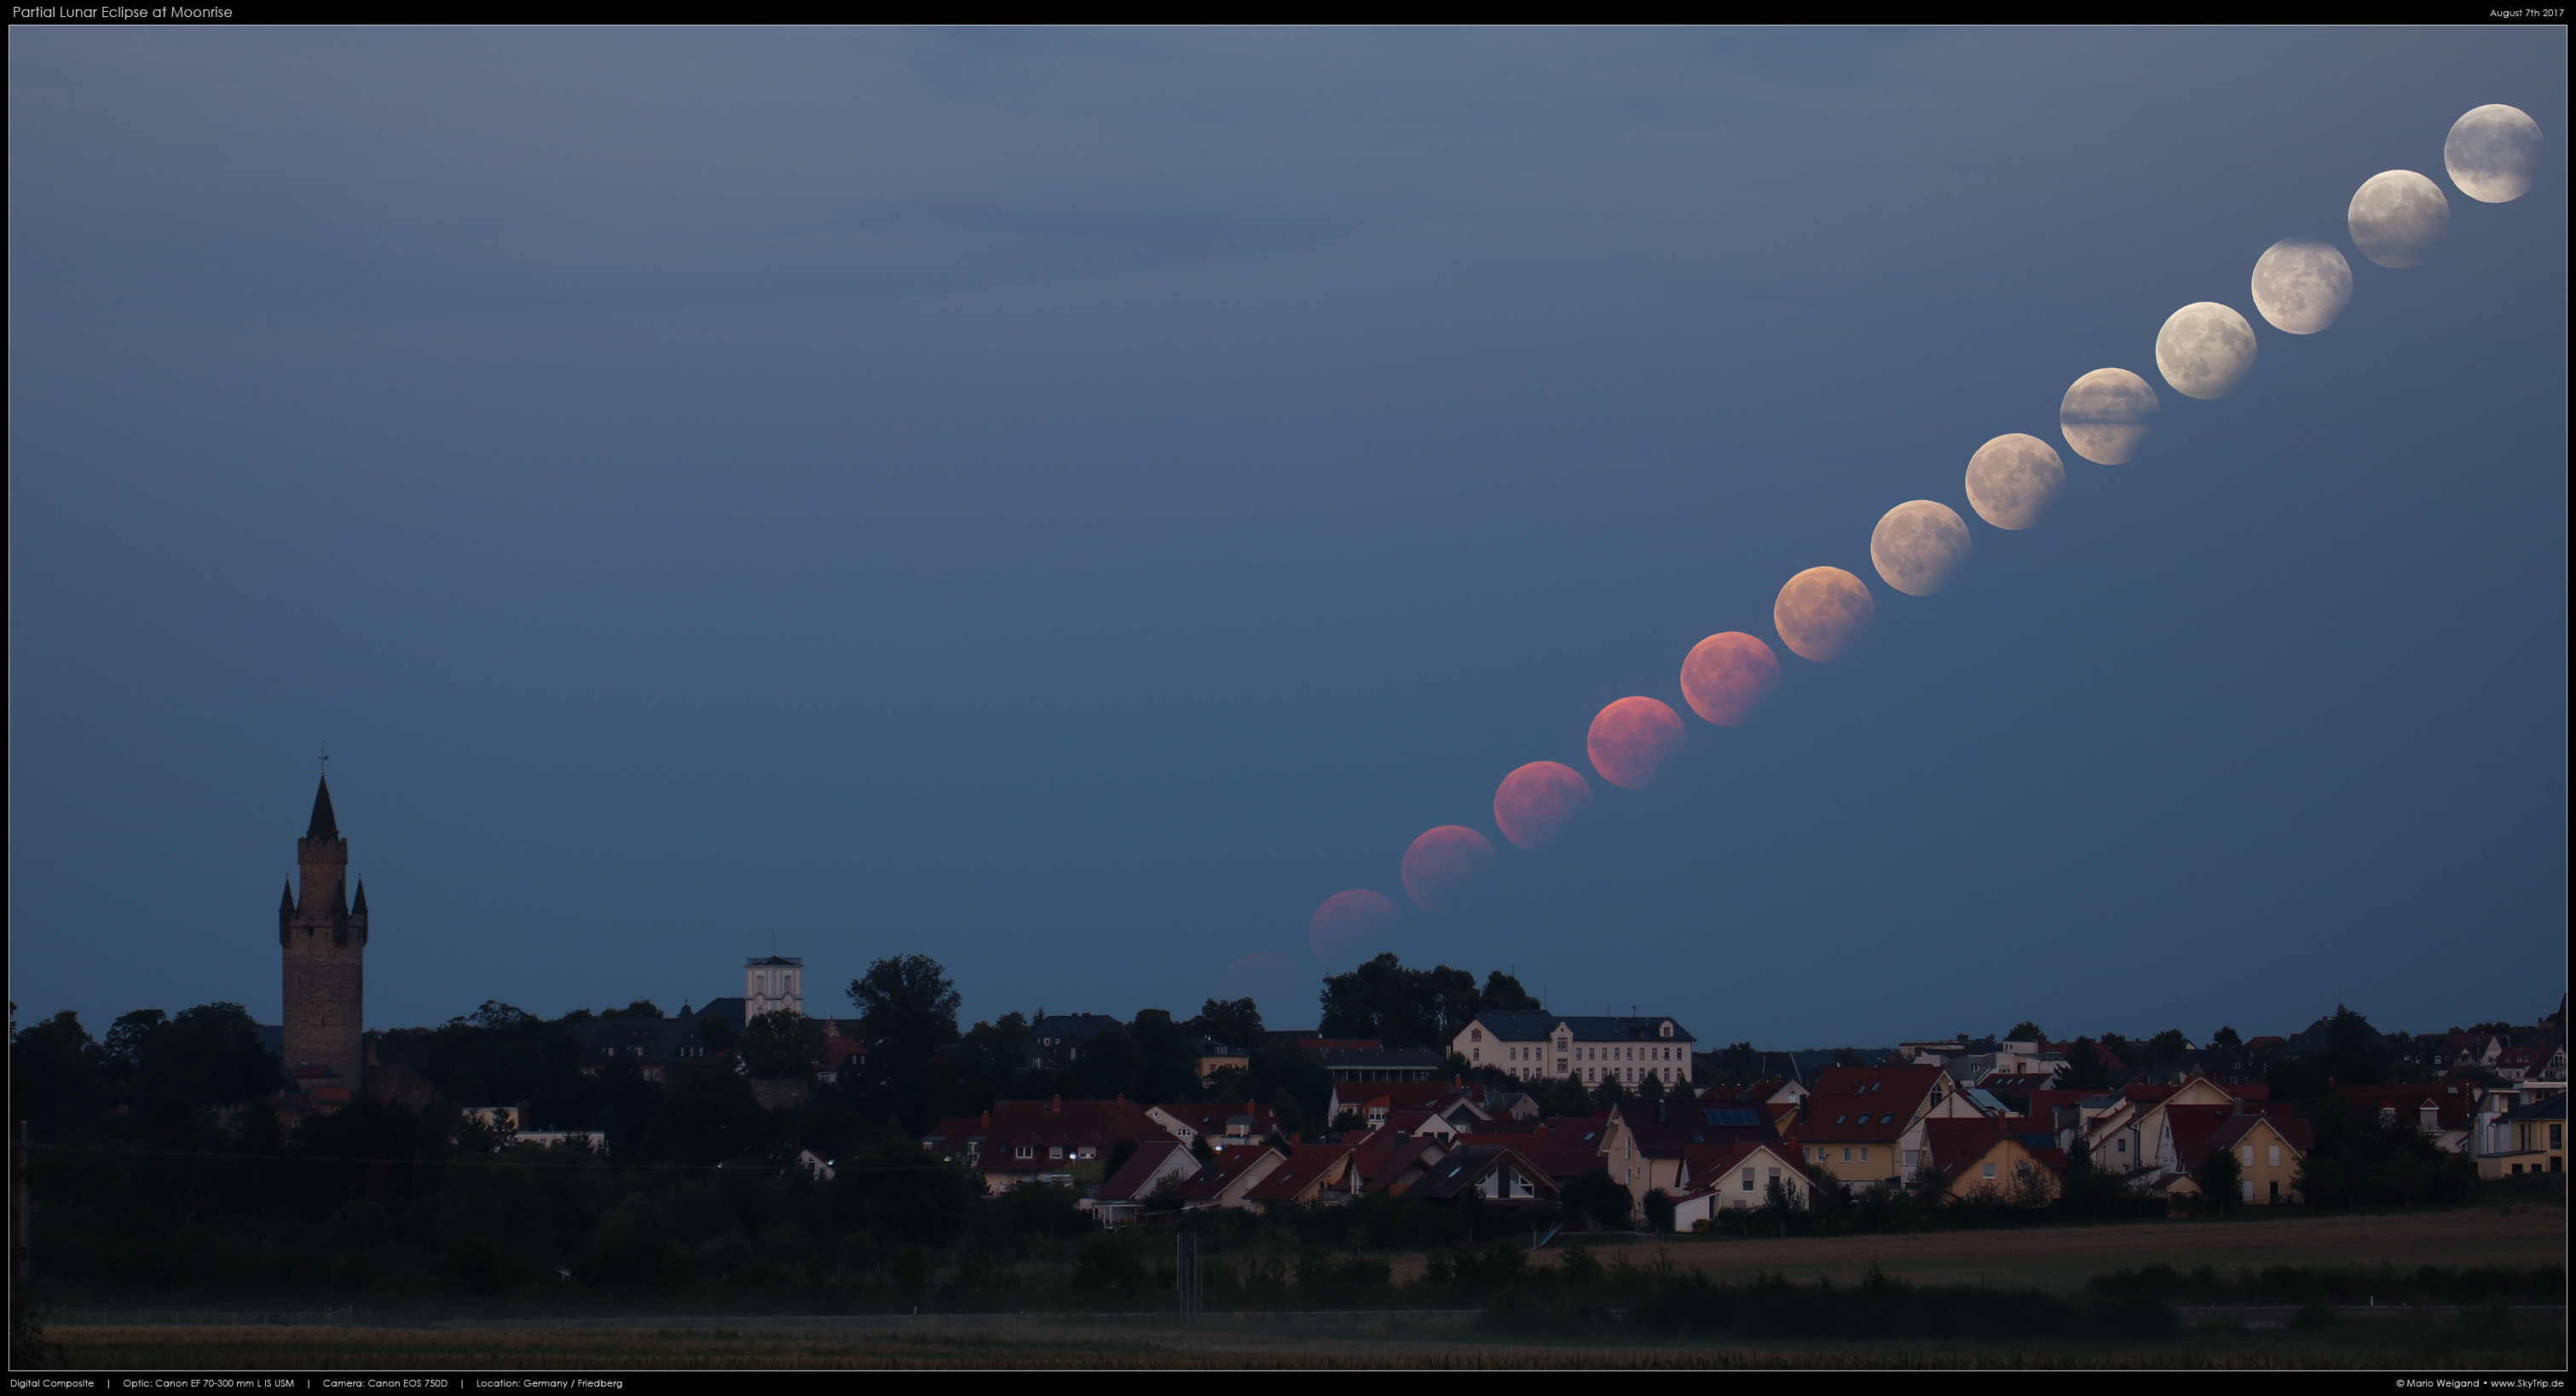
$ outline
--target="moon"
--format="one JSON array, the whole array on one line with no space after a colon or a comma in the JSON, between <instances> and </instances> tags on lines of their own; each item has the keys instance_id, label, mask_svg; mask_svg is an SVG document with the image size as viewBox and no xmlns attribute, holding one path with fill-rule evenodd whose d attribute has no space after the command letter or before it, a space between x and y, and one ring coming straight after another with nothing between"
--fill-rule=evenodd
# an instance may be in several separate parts
<instances>
[{"instance_id":1,"label":"moon","mask_svg":"<svg viewBox=\"0 0 2576 1396\"><path fill-rule=\"evenodd\" d=\"M2097 464L2123 464L2131 460L2152 431L2161 404L2148 383L2138 375L2125 369L2105 368L2088 373L2071 385L2061 402L2061 433L2078 455Z\"/></svg>"},{"instance_id":2,"label":"moon","mask_svg":"<svg viewBox=\"0 0 2576 1396\"><path fill-rule=\"evenodd\" d=\"M1972 457L1966 472L1966 494L1975 511L1990 525L2009 530L2027 529L2037 524L2064 485L2065 472L2061 457L2046 442L2025 434L2011 433L1989 440Z\"/></svg>"},{"instance_id":3,"label":"moon","mask_svg":"<svg viewBox=\"0 0 2576 1396\"><path fill-rule=\"evenodd\" d=\"M1797 574L1782 589L1775 603L1774 624L1784 643L1802 658L1827 663L1842 656L1866 629L1874 614L1874 601L1864 583L1853 574L1835 567L1816 567Z\"/></svg>"},{"instance_id":4,"label":"moon","mask_svg":"<svg viewBox=\"0 0 2576 1396\"><path fill-rule=\"evenodd\" d=\"M2449 220L2448 203L2436 183L2413 171L2395 170L2376 175L2359 187L2349 206L2348 225L2354 244L2367 258L2384 267L2399 269L2420 265L2446 233Z\"/></svg>"},{"instance_id":5,"label":"moon","mask_svg":"<svg viewBox=\"0 0 2576 1396\"><path fill-rule=\"evenodd\" d=\"M1374 946L1383 943L1401 917L1391 900L1373 890L1355 889L1339 892L1322 903L1310 919L1309 946L1316 960L1330 968L1354 964L1366 958Z\"/></svg>"},{"instance_id":6,"label":"moon","mask_svg":"<svg viewBox=\"0 0 2576 1396\"><path fill-rule=\"evenodd\" d=\"M2444 147L2445 166L2455 186L2474 200L2489 203L2510 202L2531 189L2541 168L2542 131L2529 115L2509 105L2491 104L2468 111L2452 127Z\"/></svg>"},{"instance_id":7,"label":"moon","mask_svg":"<svg viewBox=\"0 0 2576 1396\"><path fill-rule=\"evenodd\" d=\"M1495 848L1480 832L1464 826L1444 825L1427 830L1410 845L1401 862L1401 877L1408 894L1416 904L1429 911L1453 898L1498 858Z\"/></svg>"},{"instance_id":8,"label":"moon","mask_svg":"<svg viewBox=\"0 0 2576 1396\"><path fill-rule=\"evenodd\" d=\"M2350 265L2336 247L2321 240L2295 238L2278 241L2257 260L2250 287L2257 310L2272 326L2292 334L2314 334L2332 325L2350 300L2353 285Z\"/></svg>"},{"instance_id":9,"label":"moon","mask_svg":"<svg viewBox=\"0 0 2576 1396\"><path fill-rule=\"evenodd\" d=\"M2197 302L2178 309L2165 323L2156 338L2155 351L2158 370L2174 389L2192 398L2206 400L2226 397L2240 385L2255 363L2257 349L2254 334L2245 318L2233 308L2214 302Z\"/></svg>"},{"instance_id":10,"label":"moon","mask_svg":"<svg viewBox=\"0 0 2576 1396\"><path fill-rule=\"evenodd\" d=\"M1915 500L1898 506L1882 517L1872 534L1870 548L1873 565L1888 585L1910 596L1929 596L1942 590L1949 576L1970 552L1973 543L1963 521L1952 509L1935 501Z\"/></svg>"},{"instance_id":11,"label":"moon","mask_svg":"<svg viewBox=\"0 0 2576 1396\"><path fill-rule=\"evenodd\" d=\"M1725 632L1704 638L1687 654L1680 676L1682 692L1690 708L1707 722L1722 726L1737 726L1747 722L1779 679L1780 663L1768 644L1744 632Z\"/></svg>"},{"instance_id":12,"label":"moon","mask_svg":"<svg viewBox=\"0 0 2576 1396\"><path fill-rule=\"evenodd\" d=\"M1589 807L1594 796L1588 783L1576 770L1551 760L1525 764L1507 775L1497 789L1493 806L1498 828L1513 845L1530 852L1542 851L1574 816Z\"/></svg>"},{"instance_id":13,"label":"moon","mask_svg":"<svg viewBox=\"0 0 2576 1396\"><path fill-rule=\"evenodd\" d=\"M1601 777L1623 788L1637 790L1649 787L1672 755L1679 749L1687 735L1680 719L1667 705L1650 697L1630 696L1609 704L1594 718L1587 736L1587 754Z\"/></svg>"}]
</instances>

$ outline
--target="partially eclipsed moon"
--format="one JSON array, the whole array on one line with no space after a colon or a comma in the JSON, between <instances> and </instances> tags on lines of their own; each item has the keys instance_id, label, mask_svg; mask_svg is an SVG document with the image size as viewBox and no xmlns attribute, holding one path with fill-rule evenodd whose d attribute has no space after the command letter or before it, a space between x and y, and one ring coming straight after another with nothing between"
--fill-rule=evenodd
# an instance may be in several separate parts
<instances>
[{"instance_id":1,"label":"partially eclipsed moon","mask_svg":"<svg viewBox=\"0 0 2576 1396\"><path fill-rule=\"evenodd\" d=\"M2515 200L2530 190L2541 168L2542 134L2535 121L2517 108L2493 103L2465 113L2451 129L2444 149L2445 167L2456 187L2480 202L2497 203Z\"/></svg>"},{"instance_id":2,"label":"partially eclipsed moon","mask_svg":"<svg viewBox=\"0 0 2576 1396\"><path fill-rule=\"evenodd\" d=\"M1496 849L1481 833L1464 826L1446 825L1427 830L1411 844L1401 862L1401 877L1409 896L1421 907L1432 910L1454 896L1497 859Z\"/></svg>"},{"instance_id":3,"label":"partially eclipsed moon","mask_svg":"<svg viewBox=\"0 0 2576 1396\"><path fill-rule=\"evenodd\" d=\"M2322 240L2293 238L2277 242L2258 259L2250 286L2257 309L2274 327L2293 334L2314 334L2332 325L2349 302L2353 284L2350 266L2339 250Z\"/></svg>"},{"instance_id":4,"label":"partially eclipsed moon","mask_svg":"<svg viewBox=\"0 0 2576 1396\"><path fill-rule=\"evenodd\" d=\"M2450 216L2447 201L2434 181L2413 171L2395 170L2376 175L2359 187L2348 209L2348 227L2356 247L2373 262L2388 268L2407 268L2421 264L2445 234Z\"/></svg>"},{"instance_id":5,"label":"partially eclipsed moon","mask_svg":"<svg viewBox=\"0 0 2576 1396\"><path fill-rule=\"evenodd\" d=\"M1511 772L1499 785L1493 804L1498 827L1511 844L1532 852L1543 850L1574 816L1590 806L1593 798L1589 783L1574 769L1552 760L1529 763Z\"/></svg>"},{"instance_id":6,"label":"partially eclipsed moon","mask_svg":"<svg viewBox=\"0 0 2576 1396\"><path fill-rule=\"evenodd\" d=\"M1316 960L1331 968L1357 963L1389 935L1401 916L1392 902L1379 893L1361 888L1335 894L1320 905L1310 920L1309 943Z\"/></svg>"},{"instance_id":7,"label":"partially eclipsed moon","mask_svg":"<svg viewBox=\"0 0 2576 1396\"><path fill-rule=\"evenodd\" d=\"M2123 464L2131 460L2150 434L2161 405L2151 387L2138 375L2125 369L2105 368L2088 373L2071 385L2061 403L2061 431L2072 448L2085 459L2100 464Z\"/></svg>"},{"instance_id":8,"label":"partially eclipsed moon","mask_svg":"<svg viewBox=\"0 0 2576 1396\"><path fill-rule=\"evenodd\" d=\"M1716 725L1733 726L1744 724L1779 680L1780 666L1770 645L1744 632L1726 632L1705 638L1688 653L1679 678L1686 703L1702 718Z\"/></svg>"},{"instance_id":9,"label":"partially eclipsed moon","mask_svg":"<svg viewBox=\"0 0 2576 1396\"><path fill-rule=\"evenodd\" d=\"M2155 346L2157 367L2171 387L2189 397L2206 400L2225 397L2241 384L2255 363L2257 349L2254 334L2245 318L2233 308L2215 302L2198 302L2177 310L2160 329Z\"/></svg>"},{"instance_id":10,"label":"partially eclipsed moon","mask_svg":"<svg viewBox=\"0 0 2576 1396\"><path fill-rule=\"evenodd\" d=\"M1587 755L1603 778L1626 789L1643 789L1650 786L1668 759L1681 747L1686 735L1681 719L1666 705L1650 697L1625 697L1605 707L1594 719L1587 736Z\"/></svg>"},{"instance_id":11,"label":"partially eclipsed moon","mask_svg":"<svg viewBox=\"0 0 2576 1396\"><path fill-rule=\"evenodd\" d=\"M1968 531L1957 513L1939 502L1919 500L1899 505L1882 517L1871 537L1871 562L1888 585L1911 596L1928 596L1942 590L1950 574L1969 555L1972 545Z\"/></svg>"},{"instance_id":12,"label":"partially eclipsed moon","mask_svg":"<svg viewBox=\"0 0 2576 1396\"><path fill-rule=\"evenodd\" d=\"M2024 530L2037 524L2062 487L2066 474L2060 457L2048 443L2026 434L2014 433L1991 439L1972 456L1966 474L1966 493L1974 509L1988 523L2003 529Z\"/></svg>"},{"instance_id":13,"label":"partially eclipsed moon","mask_svg":"<svg viewBox=\"0 0 2576 1396\"><path fill-rule=\"evenodd\" d=\"M1864 583L1847 571L1831 567L1815 567L1797 574L1783 588L1775 602L1775 627L1790 650L1811 661L1826 662L1838 659L1865 630L1874 614L1874 601Z\"/></svg>"}]
</instances>

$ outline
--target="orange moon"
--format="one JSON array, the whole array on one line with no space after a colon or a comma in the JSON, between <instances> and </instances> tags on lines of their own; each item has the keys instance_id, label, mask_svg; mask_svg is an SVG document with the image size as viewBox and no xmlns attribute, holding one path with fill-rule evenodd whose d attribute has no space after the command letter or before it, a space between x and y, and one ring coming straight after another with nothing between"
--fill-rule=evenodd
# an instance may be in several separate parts
<instances>
[{"instance_id":1,"label":"orange moon","mask_svg":"<svg viewBox=\"0 0 2576 1396\"><path fill-rule=\"evenodd\" d=\"M1401 862L1401 878L1409 896L1422 908L1433 909L1462 890L1497 859L1496 849L1481 833L1465 826L1443 825L1426 831L1411 844Z\"/></svg>"},{"instance_id":2,"label":"orange moon","mask_svg":"<svg viewBox=\"0 0 2576 1396\"><path fill-rule=\"evenodd\" d=\"M1544 849L1571 818L1589 806L1593 798L1590 786L1578 772L1552 760L1529 763L1511 772L1497 788L1493 811L1503 835L1517 847L1534 852Z\"/></svg>"},{"instance_id":3,"label":"orange moon","mask_svg":"<svg viewBox=\"0 0 2576 1396\"><path fill-rule=\"evenodd\" d=\"M1679 749L1687 735L1679 717L1666 705L1650 697L1635 696L1619 699L1599 712L1587 734L1587 754L1602 778L1626 789L1643 789L1651 785L1670 756Z\"/></svg>"},{"instance_id":4,"label":"orange moon","mask_svg":"<svg viewBox=\"0 0 2576 1396\"><path fill-rule=\"evenodd\" d=\"M1827 662L1841 657L1868 626L1874 614L1874 602L1866 586L1855 575L1835 567L1815 567L1797 574L1782 589L1775 604L1775 626L1787 647L1810 661Z\"/></svg>"},{"instance_id":5,"label":"orange moon","mask_svg":"<svg viewBox=\"0 0 2576 1396\"><path fill-rule=\"evenodd\" d=\"M1688 704L1700 717L1716 725L1733 726L1746 722L1779 679L1780 669L1776 656L1766 643L1744 632L1726 632L1705 638L1690 651L1681 670L1681 688Z\"/></svg>"},{"instance_id":6,"label":"orange moon","mask_svg":"<svg viewBox=\"0 0 2576 1396\"><path fill-rule=\"evenodd\" d=\"M1309 947L1317 960L1329 967L1353 964L1367 957L1369 947L1379 943L1398 921L1401 914L1388 898L1372 890L1354 889L1338 893L1324 901L1310 919Z\"/></svg>"}]
</instances>

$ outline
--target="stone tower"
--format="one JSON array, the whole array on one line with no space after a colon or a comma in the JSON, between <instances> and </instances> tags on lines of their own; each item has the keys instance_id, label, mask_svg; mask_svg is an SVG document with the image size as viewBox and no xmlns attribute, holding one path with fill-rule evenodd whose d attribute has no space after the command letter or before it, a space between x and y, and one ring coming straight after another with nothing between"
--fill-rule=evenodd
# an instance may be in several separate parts
<instances>
[{"instance_id":1,"label":"stone tower","mask_svg":"<svg viewBox=\"0 0 2576 1396\"><path fill-rule=\"evenodd\" d=\"M347 878L348 844L338 831L326 777L319 786L307 834L297 841L300 885L289 884L279 911L284 986L283 1061L290 1073L304 1066L328 1067L353 1095L363 1086L363 953L367 938L368 911L362 883L351 903Z\"/></svg>"}]
</instances>

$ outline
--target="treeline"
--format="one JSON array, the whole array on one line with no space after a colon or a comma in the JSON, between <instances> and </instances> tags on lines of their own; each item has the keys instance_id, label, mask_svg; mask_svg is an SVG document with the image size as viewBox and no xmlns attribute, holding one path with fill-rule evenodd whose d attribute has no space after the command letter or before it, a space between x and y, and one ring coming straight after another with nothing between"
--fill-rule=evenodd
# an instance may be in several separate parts
<instances>
[{"instance_id":1,"label":"treeline","mask_svg":"<svg viewBox=\"0 0 2576 1396\"><path fill-rule=\"evenodd\" d=\"M2178 1303L2268 1305L2323 1303L2343 1305L2465 1305L2498 1303L2564 1305L2567 1277L2563 1265L2443 1267L2430 1264L2403 1270L2384 1263L2375 1267L2272 1266L2257 1270L2247 1266L2225 1274L2208 1265L2186 1271L2162 1264L2091 1277L2087 1292L2104 1295L2144 1296Z\"/></svg>"}]
</instances>

